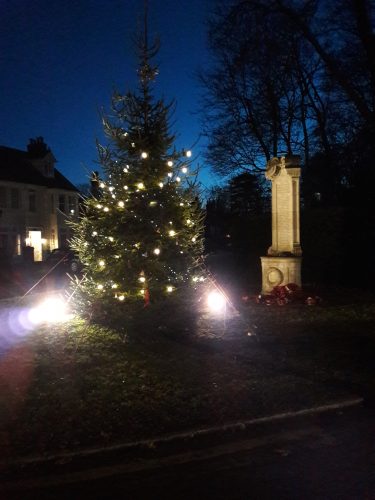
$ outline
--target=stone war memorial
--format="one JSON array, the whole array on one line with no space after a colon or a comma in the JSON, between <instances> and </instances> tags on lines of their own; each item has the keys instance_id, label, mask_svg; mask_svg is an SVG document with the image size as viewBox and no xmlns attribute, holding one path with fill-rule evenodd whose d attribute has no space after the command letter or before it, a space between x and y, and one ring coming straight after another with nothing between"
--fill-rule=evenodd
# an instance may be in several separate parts
<instances>
[{"instance_id":1,"label":"stone war memorial","mask_svg":"<svg viewBox=\"0 0 375 500\"><path fill-rule=\"evenodd\" d=\"M293 283L301 287L301 269L302 251L300 243L300 197L299 193L300 167L300 156L295 156L275 158L268 161L265 176L272 184L272 243L267 252L267 256L261 257L262 275L262 294L269 294L275 286L285 285Z\"/></svg>"}]
</instances>

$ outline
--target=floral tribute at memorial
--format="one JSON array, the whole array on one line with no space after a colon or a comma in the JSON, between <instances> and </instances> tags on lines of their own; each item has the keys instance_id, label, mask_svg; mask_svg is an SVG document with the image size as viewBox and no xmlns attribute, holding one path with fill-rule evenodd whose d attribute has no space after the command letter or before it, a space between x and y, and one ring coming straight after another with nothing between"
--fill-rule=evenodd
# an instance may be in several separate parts
<instances>
[{"instance_id":1,"label":"floral tribute at memorial","mask_svg":"<svg viewBox=\"0 0 375 500\"><path fill-rule=\"evenodd\" d=\"M274 305L281 306L285 306L288 304L305 304L311 306L320 304L322 300L321 297L300 287L294 283L290 283L286 285L275 286L269 294L260 294L251 296L245 295L241 298L245 302L249 301L269 306Z\"/></svg>"}]
</instances>

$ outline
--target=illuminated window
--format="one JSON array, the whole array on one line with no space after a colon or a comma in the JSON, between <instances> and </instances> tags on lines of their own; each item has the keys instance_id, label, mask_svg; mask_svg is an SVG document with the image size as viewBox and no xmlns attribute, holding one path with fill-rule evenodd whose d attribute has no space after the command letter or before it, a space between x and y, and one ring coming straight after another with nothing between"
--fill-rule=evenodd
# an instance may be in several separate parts
<instances>
[{"instance_id":1,"label":"illuminated window","mask_svg":"<svg viewBox=\"0 0 375 500\"><path fill-rule=\"evenodd\" d=\"M73 214L76 213L76 200L74 196L69 196L68 200L69 204L69 213Z\"/></svg>"},{"instance_id":2,"label":"illuminated window","mask_svg":"<svg viewBox=\"0 0 375 500\"><path fill-rule=\"evenodd\" d=\"M21 255L21 235L19 234L17 234L17 247L16 251L17 255Z\"/></svg>"}]
</instances>

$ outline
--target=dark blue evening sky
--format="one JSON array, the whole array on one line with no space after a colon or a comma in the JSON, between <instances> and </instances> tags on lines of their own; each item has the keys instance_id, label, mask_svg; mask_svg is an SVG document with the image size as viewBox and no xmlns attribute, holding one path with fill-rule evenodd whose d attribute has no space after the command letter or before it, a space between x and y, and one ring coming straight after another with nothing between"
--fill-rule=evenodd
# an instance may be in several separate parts
<instances>
[{"instance_id":1,"label":"dark blue evening sky","mask_svg":"<svg viewBox=\"0 0 375 500\"><path fill-rule=\"evenodd\" d=\"M136 61L131 39L142 19L144 0L0 0L0 144L25 150L29 138L43 135L58 161L57 167L75 184L87 182L89 172L98 167L94 164L96 157L95 139L103 140L99 109L103 107L108 109L113 86L122 91L135 88L136 82ZM190 148L200 136L199 109L199 87L195 75L196 70L208 64L205 21L211 0L149 0L149 17L150 35L159 33L162 45L157 59L161 67L156 89L168 100L175 98L177 103L173 129L177 136L176 146ZM200 180L207 185L215 181L203 166ZM196 155L204 142L202 138L194 149ZM203 164L203 160L198 158L198 163Z\"/></svg>"}]
</instances>

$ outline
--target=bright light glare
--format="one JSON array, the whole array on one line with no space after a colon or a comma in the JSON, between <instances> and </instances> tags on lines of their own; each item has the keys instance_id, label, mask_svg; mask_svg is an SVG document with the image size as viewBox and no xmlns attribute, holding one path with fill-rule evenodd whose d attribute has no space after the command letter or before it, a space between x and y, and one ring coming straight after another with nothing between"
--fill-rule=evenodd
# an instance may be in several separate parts
<instances>
[{"instance_id":1,"label":"bright light glare","mask_svg":"<svg viewBox=\"0 0 375 500\"><path fill-rule=\"evenodd\" d=\"M34 324L38 324L46 322L51 323L63 322L71 318L71 314L68 313L68 309L66 301L60 298L56 297L52 298L52 297L47 299L34 308L30 309L29 317L30 321Z\"/></svg>"},{"instance_id":2,"label":"bright light glare","mask_svg":"<svg viewBox=\"0 0 375 500\"><path fill-rule=\"evenodd\" d=\"M217 291L212 291L208 294L207 303L212 312L219 312L223 310L225 308L226 304L226 300L225 296L221 293Z\"/></svg>"}]
</instances>

